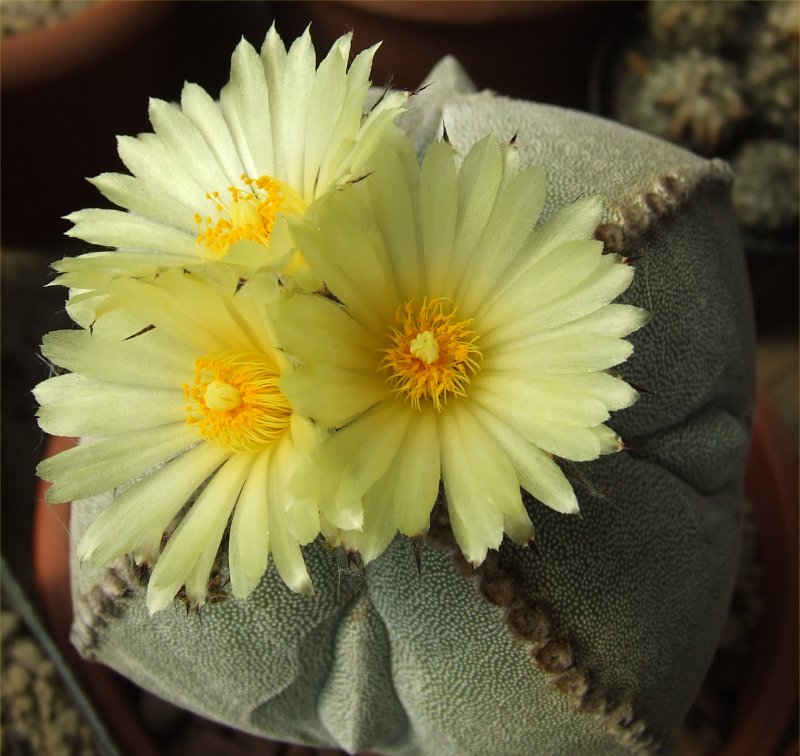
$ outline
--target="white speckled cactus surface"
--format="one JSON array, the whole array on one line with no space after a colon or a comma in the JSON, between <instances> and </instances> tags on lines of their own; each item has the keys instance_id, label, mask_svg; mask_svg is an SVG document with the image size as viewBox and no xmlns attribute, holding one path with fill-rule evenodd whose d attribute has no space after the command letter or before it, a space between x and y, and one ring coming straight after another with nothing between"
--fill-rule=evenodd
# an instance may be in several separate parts
<instances>
[{"instance_id":1,"label":"white speckled cactus surface","mask_svg":"<svg viewBox=\"0 0 800 756\"><path fill-rule=\"evenodd\" d=\"M618 370L642 397L610 421L627 445L623 452L566 467L580 502L580 516L564 516L528 497L525 503L537 528L535 546L526 548L507 541L475 570L454 549L443 507L436 510L429 536L413 541L399 534L386 552L365 567L317 541L303 548L315 593L294 594L270 568L249 598L208 602L199 616L176 608L149 615L135 570L123 561L102 567L73 563L74 641L86 657L107 664L156 694L208 717L268 738L387 754L481 755L650 753L663 751L695 696L715 650L727 612L738 561L743 498L742 483L753 399L753 332L746 275L730 199L731 175L727 167L614 123L584 114L475 91L455 61L445 58L399 120L421 155L443 127L459 155L489 132L506 141L516 135L521 167L540 163L548 178L548 194L542 217L585 194L606 197L605 217L594 235L635 264L636 278L619 300L648 309L652 320L630 338L635 352ZM71 511L74 544L108 502L108 495L77 502Z\"/></svg>"}]
</instances>

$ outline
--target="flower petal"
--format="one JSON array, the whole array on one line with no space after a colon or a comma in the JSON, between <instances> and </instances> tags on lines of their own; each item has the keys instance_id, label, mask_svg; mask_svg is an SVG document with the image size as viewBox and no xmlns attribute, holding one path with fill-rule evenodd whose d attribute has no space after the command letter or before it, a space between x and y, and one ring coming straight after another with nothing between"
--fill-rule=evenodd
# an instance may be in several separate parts
<instances>
[{"instance_id":1,"label":"flower petal","mask_svg":"<svg viewBox=\"0 0 800 756\"><path fill-rule=\"evenodd\" d=\"M170 458L198 441L197 431L182 421L155 428L150 428L81 445L43 461L37 468L38 476L53 483L46 496L48 502L72 501L108 491L140 476L148 470Z\"/></svg>"},{"instance_id":2,"label":"flower petal","mask_svg":"<svg viewBox=\"0 0 800 756\"><path fill-rule=\"evenodd\" d=\"M565 383L551 377L527 375L528 374L491 372L484 370L473 382L469 393L473 399L488 393L503 400L510 407L517 407L517 411L511 410L512 417L517 412L545 421L553 420L565 425L579 426L592 426L606 421L609 417L608 409L603 402L590 393L583 392L576 388L575 384Z\"/></svg>"},{"instance_id":3,"label":"flower petal","mask_svg":"<svg viewBox=\"0 0 800 756\"><path fill-rule=\"evenodd\" d=\"M235 185L240 180L242 173L248 173L244 166L233 138L220 108L205 90L195 84L185 83L181 95L181 108L206 141L209 150L227 179L227 185ZM247 143L251 152L255 149L256 141ZM253 171L258 170L251 164ZM260 65L256 64L260 74ZM257 135L261 137L261 130ZM189 216L193 218L193 211Z\"/></svg>"},{"instance_id":4,"label":"flower petal","mask_svg":"<svg viewBox=\"0 0 800 756\"><path fill-rule=\"evenodd\" d=\"M67 436L91 436L114 435L186 420L182 390L178 388L172 389L134 386L93 381L79 375L65 374L50 379L38 385L34 391L35 395L41 406L37 415L41 428L52 435Z\"/></svg>"},{"instance_id":5,"label":"flower petal","mask_svg":"<svg viewBox=\"0 0 800 756\"><path fill-rule=\"evenodd\" d=\"M178 342L163 338L153 330L129 341L117 342L93 338L89 331L68 330L52 332L43 337L42 355L55 364L95 380L134 384L144 387L179 387L191 379L195 353L186 349Z\"/></svg>"},{"instance_id":6,"label":"flower petal","mask_svg":"<svg viewBox=\"0 0 800 756\"><path fill-rule=\"evenodd\" d=\"M520 276L524 275L532 266L539 263L561 245L574 241L590 240L602 217L603 205L602 199L596 196L582 198L560 209L544 224L533 233L518 254L516 258L494 288L492 293L487 299L485 306L490 306L513 287Z\"/></svg>"},{"instance_id":7,"label":"flower petal","mask_svg":"<svg viewBox=\"0 0 800 756\"><path fill-rule=\"evenodd\" d=\"M287 586L299 593L308 594L313 593L313 588L298 540L295 534L299 528L295 527L293 532L292 524L297 526L296 517L311 514L304 506L305 512L294 512L287 515L287 509L296 500L291 494L289 482L296 468L297 458L288 444L281 442L269 459L267 502L269 513L271 548L276 569ZM318 530L320 520L316 519L307 524L307 529ZM317 510L315 506L312 511L316 517Z\"/></svg>"},{"instance_id":8,"label":"flower petal","mask_svg":"<svg viewBox=\"0 0 800 756\"><path fill-rule=\"evenodd\" d=\"M475 565L482 564L488 549L499 547L503 534L504 511L513 509L517 499L522 507L516 475L512 467L495 442L485 434L467 409L454 403L442 417L440 425L442 448L442 474L452 530L457 542L468 561Z\"/></svg>"},{"instance_id":9,"label":"flower petal","mask_svg":"<svg viewBox=\"0 0 800 756\"><path fill-rule=\"evenodd\" d=\"M164 192L154 191L152 185L135 177L116 173L103 173L89 180L103 195L115 204L141 216L146 216L160 222L196 236L197 232L197 225L194 220L194 209L183 200L175 198Z\"/></svg>"},{"instance_id":10,"label":"flower petal","mask_svg":"<svg viewBox=\"0 0 800 756\"><path fill-rule=\"evenodd\" d=\"M307 27L303 34L294 41L288 51L283 86L280 99L273 103L273 108L278 111L277 127L274 131L274 148L279 166L282 157L286 160L285 173L281 171L281 176L285 175L290 186L297 187L300 194L305 194L303 184L305 161L305 143L310 101L316 70L316 58L309 31ZM273 128L277 122L273 119Z\"/></svg>"},{"instance_id":11,"label":"flower petal","mask_svg":"<svg viewBox=\"0 0 800 756\"><path fill-rule=\"evenodd\" d=\"M509 318L523 317L530 312L536 312L551 301L558 300L578 287L600 268L605 272L607 260L602 254L602 243L588 240L567 242L549 253L517 278L513 289L508 291L501 299L492 300L487 297L476 316L480 319L484 333L488 334L494 329L508 324Z\"/></svg>"},{"instance_id":12,"label":"flower petal","mask_svg":"<svg viewBox=\"0 0 800 756\"><path fill-rule=\"evenodd\" d=\"M493 136L488 136L471 148L458 172L458 215L456 225L456 234L454 242L455 259L448 276L452 286L460 281L464 266L471 257L493 210L496 198L503 176L504 159L499 144Z\"/></svg>"},{"instance_id":13,"label":"flower petal","mask_svg":"<svg viewBox=\"0 0 800 756\"><path fill-rule=\"evenodd\" d=\"M581 319L606 306L630 285L634 272L630 266L622 264L601 264L585 278L555 298L542 293L544 289L539 285L528 287L521 286L515 302L509 301L493 309L489 316L500 325L488 334L491 343L502 343ZM505 320L513 311L518 314L513 324ZM540 306L533 308L529 306L531 301L540 301ZM552 294L557 294L560 284L552 286ZM530 294L527 300L520 295L526 291Z\"/></svg>"},{"instance_id":14,"label":"flower petal","mask_svg":"<svg viewBox=\"0 0 800 756\"><path fill-rule=\"evenodd\" d=\"M115 280L108 290L113 295L107 302L97 308L98 318L111 307L123 308L129 312L139 315L148 323L164 330L200 354L233 349L256 352L258 348L249 326L230 305L230 301L216 288L202 281L192 279L179 270L166 271L154 284L128 279Z\"/></svg>"},{"instance_id":15,"label":"flower petal","mask_svg":"<svg viewBox=\"0 0 800 756\"><path fill-rule=\"evenodd\" d=\"M555 413L545 416L538 412L536 405L516 402L507 397L497 395L473 386L471 393L472 399L494 415L502 419L509 425L515 428L529 441L542 449L558 456L576 461L586 461L595 459L604 452L597 434L593 432L593 427L600 424L582 425L578 422L580 409L567 418L571 423L561 422L554 417ZM601 404L601 414L607 414ZM618 450L619 445L617 439L614 450Z\"/></svg>"},{"instance_id":16,"label":"flower petal","mask_svg":"<svg viewBox=\"0 0 800 756\"><path fill-rule=\"evenodd\" d=\"M284 350L303 359L354 370L376 370L381 358L380 350L383 345L341 306L322 296L298 293L274 308L273 321Z\"/></svg>"},{"instance_id":17,"label":"flower petal","mask_svg":"<svg viewBox=\"0 0 800 756\"><path fill-rule=\"evenodd\" d=\"M448 282L447 278L453 253L458 209L457 179L455 155L452 147L444 142L433 142L423 161L419 183L419 196L417 213L419 218L421 251L425 262L423 273L425 290L433 292L433 296L438 296L437 292L444 292Z\"/></svg>"},{"instance_id":18,"label":"flower petal","mask_svg":"<svg viewBox=\"0 0 800 756\"><path fill-rule=\"evenodd\" d=\"M182 585L186 584L187 595L191 602L198 605L205 602L208 577L231 512L247 476L253 465L255 455L233 454L217 471L171 535L151 574L147 594L147 605L149 612L153 614L169 605Z\"/></svg>"},{"instance_id":19,"label":"flower petal","mask_svg":"<svg viewBox=\"0 0 800 756\"><path fill-rule=\"evenodd\" d=\"M189 255L195 252L196 248L195 236L182 230L142 217L116 210L88 209L69 214L66 219L76 224L66 234L100 246L117 247L135 249L148 249L163 253L179 255Z\"/></svg>"},{"instance_id":20,"label":"flower petal","mask_svg":"<svg viewBox=\"0 0 800 756\"><path fill-rule=\"evenodd\" d=\"M235 508L231 524L229 546L229 565L231 586L235 596L242 598L250 594L262 577L268 565L270 538L268 509L267 505L268 489L267 481L270 455L273 449L269 448L258 454L244 484Z\"/></svg>"},{"instance_id":21,"label":"flower petal","mask_svg":"<svg viewBox=\"0 0 800 756\"><path fill-rule=\"evenodd\" d=\"M345 135L336 126L340 121L347 91L347 64L353 34L347 33L335 41L327 55L319 65L313 84L310 96L309 112L313 115L307 121L305 137L304 169L301 195L309 202L316 194L320 170L329 152L337 147Z\"/></svg>"},{"instance_id":22,"label":"flower petal","mask_svg":"<svg viewBox=\"0 0 800 756\"><path fill-rule=\"evenodd\" d=\"M143 184L145 191L156 197L168 197L186 206L193 207L197 198L202 197L208 189L194 179L184 167L177 162L156 134L148 133L135 137L121 136L117 138L117 147L120 158L129 171Z\"/></svg>"},{"instance_id":23,"label":"flower petal","mask_svg":"<svg viewBox=\"0 0 800 756\"><path fill-rule=\"evenodd\" d=\"M293 483L294 493L298 498L317 497L321 512L327 521L344 530L360 529L363 525L362 498L372 485L385 474L396 455L411 419L413 411L407 406L393 400L386 400L373 407L363 415L323 441L312 457L312 462L299 470Z\"/></svg>"},{"instance_id":24,"label":"flower petal","mask_svg":"<svg viewBox=\"0 0 800 756\"><path fill-rule=\"evenodd\" d=\"M631 344L619 338L588 333L571 335L540 342L535 349L528 347L504 351L501 355L498 350L492 353L492 365L495 370L507 372L526 372L553 375L589 372L608 369L625 361L634 350Z\"/></svg>"},{"instance_id":25,"label":"flower petal","mask_svg":"<svg viewBox=\"0 0 800 756\"><path fill-rule=\"evenodd\" d=\"M397 288L399 300L407 300L416 295L420 288L420 260L416 252L419 248L414 197L417 189L418 171L416 157L408 140L404 136L398 139L386 138L374 157L375 172L366 183L372 212L382 236L382 245L385 249Z\"/></svg>"},{"instance_id":26,"label":"flower petal","mask_svg":"<svg viewBox=\"0 0 800 756\"><path fill-rule=\"evenodd\" d=\"M490 293L495 282L500 279L529 236L542 210L546 193L546 183L543 171L537 166L533 166L505 181L470 263L470 276L462 278L462 285L455 294L455 298L466 312L478 312L482 303Z\"/></svg>"},{"instance_id":27,"label":"flower petal","mask_svg":"<svg viewBox=\"0 0 800 756\"><path fill-rule=\"evenodd\" d=\"M397 461L383 478L384 491L391 492L391 499L394 503L394 520L399 531L410 536L418 535L428 529L430 513L436 501L441 475L441 458L437 415L429 408L413 417L403 444L398 452Z\"/></svg>"},{"instance_id":28,"label":"flower petal","mask_svg":"<svg viewBox=\"0 0 800 756\"><path fill-rule=\"evenodd\" d=\"M155 132L163 144L166 150L207 192L225 187L229 184L226 174L216 160L201 132L188 116L176 105L155 98L150 100L149 115Z\"/></svg>"},{"instance_id":29,"label":"flower petal","mask_svg":"<svg viewBox=\"0 0 800 756\"><path fill-rule=\"evenodd\" d=\"M381 554L399 531L410 536L418 535L428 530L431 511L437 499L441 474L441 467L436 412L430 408L413 415L407 431L398 449L395 460L364 496L364 525L360 531L348 531L342 534L343 545L357 549L365 565Z\"/></svg>"},{"instance_id":30,"label":"flower petal","mask_svg":"<svg viewBox=\"0 0 800 756\"><path fill-rule=\"evenodd\" d=\"M578 502L571 485L560 468L550 456L528 441L501 418L478 405L472 408L474 413L486 430L500 445L513 464L522 487L540 501L556 511L565 514L576 514L579 510Z\"/></svg>"},{"instance_id":31,"label":"flower petal","mask_svg":"<svg viewBox=\"0 0 800 756\"><path fill-rule=\"evenodd\" d=\"M630 305L610 304L579 319L551 327L546 326L551 316L543 309L541 315L534 313L527 319L528 329L520 329L519 333L509 335L513 337L504 344L498 344L501 334L496 331L481 342L482 346L493 355L499 355L523 349L535 348L536 345L556 339L584 334L594 334L600 336L621 338L629 335L640 328L648 322L649 316L645 310ZM561 320L554 317L553 321Z\"/></svg>"},{"instance_id":32,"label":"flower petal","mask_svg":"<svg viewBox=\"0 0 800 756\"><path fill-rule=\"evenodd\" d=\"M156 537L160 538L166 528L191 496L224 460L230 457L230 452L215 444L202 443L156 470L118 495L91 525L78 544L77 553L80 560L89 559L98 565L124 554L136 551L140 545Z\"/></svg>"},{"instance_id":33,"label":"flower petal","mask_svg":"<svg viewBox=\"0 0 800 756\"><path fill-rule=\"evenodd\" d=\"M343 425L389 396L389 388L376 369L356 371L313 362L303 366L303 370L284 372L280 382L281 390L288 396L294 409L325 428L335 428Z\"/></svg>"},{"instance_id":34,"label":"flower petal","mask_svg":"<svg viewBox=\"0 0 800 756\"><path fill-rule=\"evenodd\" d=\"M246 173L252 177L258 177L264 174L278 176L274 155L273 135L270 114L274 101L274 95L268 86L263 67L256 50L243 39L237 46L232 57L230 81L223 88L220 94L220 107Z\"/></svg>"},{"instance_id":35,"label":"flower petal","mask_svg":"<svg viewBox=\"0 0 800 756\"><path fill-rule=\"evenodd\" d=\"M79 289L87 289L100 288L115 278L124 275L144 279L153 279L160 268L189 266L196 262L196 252L185 255L162 253L156 255L151 252L134 252L116 250L112 251L98 251L87 253L78 257L70 257L54 262L51 266L58 271L63 271L63 275L48 285L61 285ZM83 295L73 295L70 304L79 300ZM85 292L87 296L96 295L103 292Z\"/></svg>"},{"instance_id":36,"label":"flower petal","mask_svg":"<svg viewBox=\"0 0 800 756\"><path fill-rule=\"evenodd\" d=\"M359 322L380 338L384 336L387 326L392 323L399 298L390 263L380 233L367 209L358 195L357 186L350 186L321 200L318 206L318 222L327 228L336 228L336 233L321 234L317 226L305 221L290 221L289 226L294 242L338 299L347 303L348 309Z\"/></svg>"}]
</instances>

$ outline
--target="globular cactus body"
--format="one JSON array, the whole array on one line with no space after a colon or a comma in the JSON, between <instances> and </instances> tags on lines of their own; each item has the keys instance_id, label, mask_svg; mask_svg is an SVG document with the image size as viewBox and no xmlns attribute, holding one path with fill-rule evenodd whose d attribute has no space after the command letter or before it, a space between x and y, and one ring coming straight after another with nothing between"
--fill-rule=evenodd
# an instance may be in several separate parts
<instances>
[{"instance_id":1,"label":"globular cactus body","mask_svg":"<svg viewBox=\"0 0 800 756\"><path fill-rule=\"evenodd\" d=\"M683 145L705 155L716 155L735 134L738 128L750 113L741 93L741 77L733 65L716 56L707 54L693 47L688 52L656 63L651 74L645 80L633 107L630 122L649 132Z\"/></svg>"},{"instance_id":2,"label":"globular cactus body","mask_svg":"<svg viewBox=\"0 0 800 756\"><path fill-rule=\"evenodd\" d=\"M385 553L362 570L317 541L304 549L316 595L295 595L270 569L249 599L206 604L200 618L177 608L149 616L136 576L125 566L72 565L77 616L74 637L84 655L108 664L162 697L241 729L273 738L391 754L609 754L660 751L690 706L720 637L738 564L742 506L742 477L753 395L753 335L745 273L730 200L730 175L725 167L616 124L574 112L473 92L453 60L444 60L403 121L421 151L444 122L448 137L460 155L490 131L503 140L516 136L521 165L542 164L550 186L543 218L583 194L603 195L607 213L596 235L638 267L633 284L620 300L647 308L653 320L632 338L635 354L620 368L624 378L643 392L639 402L610 421L629 450L568 468L581 504L581 516L568 518L528 499L538 533L534 548L506 544L476 572L451 557L445 526L418 543L399 536ZM109 500L100 496L74 505L71 531L76 542ZM98 587L110 600L97 601Z\"/></svg>"}]
</instances>

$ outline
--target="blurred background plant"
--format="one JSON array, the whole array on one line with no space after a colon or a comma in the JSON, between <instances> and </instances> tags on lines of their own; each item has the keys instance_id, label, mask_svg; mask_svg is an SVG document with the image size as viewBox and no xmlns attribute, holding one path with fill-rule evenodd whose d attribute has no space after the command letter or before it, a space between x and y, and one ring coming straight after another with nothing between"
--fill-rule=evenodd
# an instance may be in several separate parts
<instances>
[{"instance_id":1,"label":"blurred background plant","mask_svg":"<svg viewBox=\"0 0 800 756\"><path fill-rule=\"evenodd\" d=\"M800 37L800 4L791 0L748 2L740 0L661 0L649 3L639 19L639 30L623 40L621 55L609 66L608 97L602 110L625 123L677 143L708 157L720 156L732 163L737 175L734 200L748 251L780 251L796 254L798 214L798 84Z\"/></svg>"},{"instance_id":2,"label":"blurred background plant","mask_svg":"<svg viewBox=\"0 0 800 756\"><path fill-rule=\"evenodd\" d=\"M19 35L40 28L55 24L64 19L81 12L92 4L95 0L44 0L34 3L21 0L5 0L3 4L3 12L0 21L0 30L3 38Z\"/></svg>"}]
</instances>

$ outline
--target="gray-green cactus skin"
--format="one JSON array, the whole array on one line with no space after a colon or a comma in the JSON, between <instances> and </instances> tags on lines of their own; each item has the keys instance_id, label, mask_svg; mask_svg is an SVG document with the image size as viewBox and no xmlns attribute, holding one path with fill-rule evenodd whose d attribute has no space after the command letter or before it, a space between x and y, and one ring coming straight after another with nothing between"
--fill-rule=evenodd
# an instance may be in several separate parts
<instances>
[{"instance_id":1,"label":"gray-green cactus skin","mask_svg":"<svg viewBox=\"0 0 800 756\"><path fill-rule=\"evenodd\" d=\"M304 549L316 592L311 598L290 592L271 568L249 599L206 604L200 617L178 606L149 617L135 571L124 562L102 568L72 564L76 617L72 638L85 657L103 662L164 698L211 718L270 738L388 754L482 755L561 754L570 756L662 752L695 697L722 632L738 563L743 502L742 483L753 398L753 329L746 276L730 198L730 175L727 167L617 124L580 113L476 92L452 58L443 60L403 121L421 152L443 125L459 154L488 132L517 143L522 164L539 163L547 170L549 193L543 217L585 193L607 197L606 218L596 235L611 249L630 257L638 272L622 300L648 308L652 321L632 338L636 349L620 373L643 392L638 403L611 419L628 450L569 468L581 505L581 516L564 516L530 499L526 502L538 532L534 548L506 544L476 572L451 553L446 525L437 513L428 540L397 537L387 552L364 569L348 565L343 555L317 542ZM110 498L96 497L73 506L72 537L75 543Z\"/></svg>"}]
</instances>

